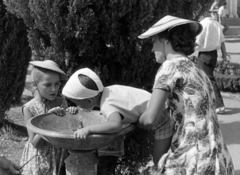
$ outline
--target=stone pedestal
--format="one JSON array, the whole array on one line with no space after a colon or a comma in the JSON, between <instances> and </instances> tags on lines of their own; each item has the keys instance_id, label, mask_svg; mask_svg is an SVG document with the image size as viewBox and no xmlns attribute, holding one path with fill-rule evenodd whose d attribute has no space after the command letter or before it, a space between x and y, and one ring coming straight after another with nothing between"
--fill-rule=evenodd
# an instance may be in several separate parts
<instances>
[{"instance_id":1,"label":"stone pedestal","mask_svg":"<svg viewBox=\"0 0 240 175\"><path fill-rule=\"evenodd\" d=\"M69 151L70 155L68 157L65 161L66 169L66 175L97 175L97 166L98 160L97 158L94 150L90 151Z\"/></svg>"}]
</instances>

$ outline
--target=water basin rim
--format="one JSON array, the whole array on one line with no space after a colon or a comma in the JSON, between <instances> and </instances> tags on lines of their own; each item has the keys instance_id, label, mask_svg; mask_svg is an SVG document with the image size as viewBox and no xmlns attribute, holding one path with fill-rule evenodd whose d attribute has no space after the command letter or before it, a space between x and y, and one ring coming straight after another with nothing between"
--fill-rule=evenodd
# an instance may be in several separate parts
<instances>
[{"instance_id":1,"label":"water basin rim","mask_svg":"<svg viewBox=\"0 0 240 175\"><path fill-rule=\"evenodd\" d=\"M45 130L37 127L32 124L31 121L38 117L42 115L38 115L28 120L26 126L29 130L40 135L55 138L61 138L70 139L74 139L73 133L75 132L69 133L61 133L53 131ZM137 127L133 124L130 124L127 126L122 130L116 133L108 134L92 134L87 137L90 138L113 138L117 136L119 136L125 134L124 130L130 130L130 131L135 129ZM41 114L44 115L46 114Z\"/></svg>"}]
</instances>

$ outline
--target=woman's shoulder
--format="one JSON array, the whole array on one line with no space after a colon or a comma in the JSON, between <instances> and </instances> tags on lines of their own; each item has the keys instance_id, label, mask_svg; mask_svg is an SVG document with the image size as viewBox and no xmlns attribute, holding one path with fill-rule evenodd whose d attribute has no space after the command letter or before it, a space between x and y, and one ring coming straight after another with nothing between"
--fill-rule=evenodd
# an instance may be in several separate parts
<instances>
[{"instance_id":1,"label":"woman's shoulder","mask_svg":"<svg viewBox=\"0 0 240 175\"><path fill-rule=\"evenodd\" d=\"M187 71L187 73L189 69L193 69L195 65L194 64L189 58L185 57L179 57L169 60L167 60L162 64L157 73L163 73L164 71L164 74L170 74L179 73L183 72L183 73Z\"/></svg>"},{"instance_id":2,"label":"woman's shoulder","mask_svg":"<svg viewBox=\"0 0 240 175\"><path fill-rule=\"evenodd\" d=\"M176 57L170 60L166 60L162 65L164 67L174 67L178 65L184 63L182 62L186 62L190 61L187 57L181 56L183 57Z\"/></svg>"}]
</instances>

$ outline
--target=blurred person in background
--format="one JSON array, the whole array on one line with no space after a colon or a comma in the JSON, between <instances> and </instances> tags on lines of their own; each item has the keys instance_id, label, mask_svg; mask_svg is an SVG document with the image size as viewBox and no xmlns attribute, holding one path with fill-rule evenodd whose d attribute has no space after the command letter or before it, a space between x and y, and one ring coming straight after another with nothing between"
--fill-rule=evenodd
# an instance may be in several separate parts
<instances>
[{"instance_id":1,"label":"blurred person in background","mask_svg":"<svg viewBox=\"0 0 240 175\"><path fill-rule=\"evenodd\" d=\"M223 62L224 61L228 61L227 58L227 54L225 44L225 39L223 33L222 26L215 20L211 17L210 18L208 13L204 13L205 18L199 23L203 26L203 29L201 33L197 36L196 41L197 47L196 45L196 50L199 51L198 56L198 67L202 69L207 75L211 81L215 93L216 99L216 112L219 113L223 113L225 112L225 108L223 100L221 94L214 77L214 71L217 61L218 55L217 50L221 48Z\"/></svg>"},{"instance_id":2,"label":"blurred person in background","mask_svg":"<svg viewBox=\"0 0 240 175\"><path fill-rule=\"evenodd\" d=\"M218 19L219 23L223 26L223 34L226 34L226 32L229 28L228 24L227 23L227 19L229 15L229 12L227 8L226 7L227 3L225 2L224 1L222 5L218 10Z\"/></svg>"}]
</instances>

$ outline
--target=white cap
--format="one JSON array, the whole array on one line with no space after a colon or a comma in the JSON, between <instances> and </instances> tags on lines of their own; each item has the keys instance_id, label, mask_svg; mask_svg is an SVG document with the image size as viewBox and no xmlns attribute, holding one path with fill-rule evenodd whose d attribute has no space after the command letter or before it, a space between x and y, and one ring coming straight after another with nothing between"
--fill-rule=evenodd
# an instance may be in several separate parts
<instances>
[{"instance_id":1,"label":"white cap","mask_svg":"<svg viewBox=\"0 0 240 175\"><path fill-rule=\"evenodd\" d=\"M65 85L63 89L62 94L68 98L75 99L84 99L91 98L96 96L101 92L103 91L103 85L100 79L96 74L96 73L91 70L88 68L84 68L75 72L69 79ZM95 82L98 88L98 90L93 90L89 89L82 85L78 77L79 75L83 75L87 76Z\"/></svg>"}]
</instances>

